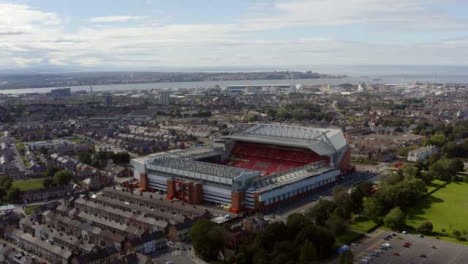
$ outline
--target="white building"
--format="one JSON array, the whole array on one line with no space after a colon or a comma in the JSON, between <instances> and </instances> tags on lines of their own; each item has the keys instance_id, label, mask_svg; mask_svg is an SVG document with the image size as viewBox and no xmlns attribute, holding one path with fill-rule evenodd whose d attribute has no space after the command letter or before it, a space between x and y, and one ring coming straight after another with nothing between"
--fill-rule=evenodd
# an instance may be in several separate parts
<instances>
[{"instance_id":1,"label":"white building","mask_svg":"<svg viewBox=\"0 0 468 264\"><path fill-rule=\"evenodd\" d=\"M170 92L168 91L162 91L159 96L159 104L164 105L169 105L170 103Z\"/></svg>"},{"instance_id":2,"label":"white building","mask_svg":"<svg viewBox=\"0 0 468 264\"><path fill-rule=\"evenodd\" d=\"M407 159L409 161L416 162L425 160L425 159L430 157L431 155L437 151L436 147L432 146L427 146L429 147L422 147L412 151L408 152L408 156Z\"/></svg>"}]
</instances>

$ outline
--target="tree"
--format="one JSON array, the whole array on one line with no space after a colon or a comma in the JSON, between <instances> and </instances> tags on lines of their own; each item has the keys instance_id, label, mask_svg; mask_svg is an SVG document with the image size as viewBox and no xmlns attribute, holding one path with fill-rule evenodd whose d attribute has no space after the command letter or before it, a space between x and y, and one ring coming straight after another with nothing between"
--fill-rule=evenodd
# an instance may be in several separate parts
<instances>
[{"instance_id":1,"label":"tree","mask_svg":"<svg viewBox=\"0 0 468 264\"><path fill-rule=\"evenodd\" d=\"M395 207L385 216L383 220L385 225L393 230L400 230L406 227L406 216L402 210L398 207Z\"/></svg>"},{"instance_id":2,"label":"tree","mask_svg":"<svg viewBox=\"0 0 468 264\"><path fill-rule=\"evenodd\" d=\"M445 143L447 139L446 138L443 134L436 134L434 135L424 143L426 146L429 145L433 145L438 147L442 147Z\"/></svg>"},{"instance_id":3,"label":"tree","mask_svg":"<svg viewBox=\"0 0 468 264\"><path fill-rule=\"evenodd\" d=\"M285 240L289 237L288 231L286 225L282 222L273 222L275 223L268 224L265 229L264 232L258 235L255 242L258 246L263 248L268 251L272 249L273 248L275 243Z\"/></svg>"},{"instance_id":4,"label":"tree","mask_svg":"<svg viewBox=\"0 0 468 264\"><path fill-rule=\"evenodd\" d=\"M339 263L342 264L352 264L354 262L354 258L353 254L351 250L349 250L342 252L339 256Z\"/></svg>"},{"instance_id":5,"label":"tree","mask_svg":"<svg viewBox=\"0 0 468 264\"><path fill-rule=\"evenodd\" d=\"M347 230L347 226L344 220L337 213L333 213L328 219L327 222L327 226L330 231L336 236L343 234Z\"/></svg>"},{"instance_id":6,"label":"tree","mask_svg":"<svg viewBox=\"0 0 468 264\"><path fill-rule=\"evenodd\" d=\"M338 208L334 210L334 212L338 212L340 217L344 219L350 219L353 208L353 201L350 194L348 193L346 188L339 186L334 189L333 193L334 201Z\"/></svg>"},{"instance_id":7,"label":"tree","mask_svg":"<svg viewBox=\"0 0 468 264\"><path fill-rule=\"evenodd\" d=\"M223 240L223 231L221 227L210 221L205 219L202 219L194 224L190 229L190 236L195 250L198 256L205 260L210 261L217 259L220 251L222 250L224 245Z\"/></svg>"},{"instance_id":8,"label":"tree","mask_svg":"<svg viewBox=\"0 0 468 264\"><path fill-rule=\"evenodd\" d=\"M301 214L292 214L288 216L286 225L288 230L288 235L290 238L294 238L305 226L313 224L311 220L305 216Z\"/></svg>"},{"instance_id":9,"label":"tree","mask_svg":"<svg viewBox=\"0 0 468 264\"><path fill-rule=\"evenodd\" d=\"M54 166L51 166L50 168L49 166L43 174L44 177L53 177L59 170L60 169Z\"/></svg>"},{"instance_id":10,"label":"tree","mask_svg":"<svg viewBox=\"0 0 468 264\"><path fill-rule=\"evenodd\" d=\"M318 257L317 252L315 245L307 240L306 240L304 244L301 246L299 258L299 263L302 264L310 264L315 263L318 261Z\"/></svg>"},{"instance_id":11,"label":"tree","mask_svg":"<svg viewBox=\"0 0 468 264\"><path fill-rule=\"evenodd\" d=\"M12 184L12 180L9 176L5 175L1 176L0 177L0 199L1 199L6 195L8 190L11 188Z\"/></svg>"},{"instance_id":12,"label":"tree","mask_svg":"<svg viewBox=\"0 0 468 264\"><path fill-rule=\"evenodd\" d=\"M59 186L67 184L71 181L72 177L72 172L71 172L67 170L63 170L56 173L55 172L54 178L54 182Z\"/></svg>"},{"instance_id":13,"label":"tree","mask_svg":"<svg viewBox=\"0 0 468 264\"><path fill-rule=\"evenodd\" d=\"M14 203L19 201L20 197L20 190L17 188L9 188L5 196L5 200L11 203Z\"/></svg>"},{"instance_id":14,"label":"tree","mask_svg":"<svg viewBox=\"0 0 468 264\"><path fill-rule=\"evenodd\" d=\"M53 179L51 178L46 178L45 180L44 178L43 184L45 188L49 188L53 186L55 183Z\"/></svg>"},{"instance_id":15,"label":"tree","mask_svg":"<svg viewBox=\"0 0 468 264\"><path fill-rule=\"evenodd\" d=\"M377 223L381 222L382 218L382 216L384 213L384 208L382 204L377 198L373 197L368 197L370 198L365 199L363 203L364 212L367 217Z\"/></svg>"},{"instance_id":16,"label":"tree","mask_svg":"<svg viewBox=\"0 0 468 264\"><path fill-rule=\"evenodd\" d=\"M461 160L457 159L453 159L441 158L436 162L429 167L429 171L433 176L435 178L446 181L450 181L451 177L456 175L459 171L463 171L463 163Z\"/></svg>"},{"instance_id":17,"label":"tree","mask_svg":"<svg viewBox=\"0 0 468 264\"><path fill-rule=\"evenodd\" d=\"M308 210L307 215L309 217L314 220L317 225L325 225L328 218L330 214L334 212L337 207L337 205L335 202L326 200L320 200L317 204Z\"/></svg>"},{"instance_id":18,"label":"tree","mask_svg":"<svg viewBox=\"0 0 468 264\"><path fill-rule=\"evenodd\" d=\"M90 165L92 161L92 154L89 152L81 152L79 155L79 161L85 164L86 164Z\"/></svg>"},{"instance_id":19,"label":"tree","mask_svg":"<svg viewBox=\"0 0 468 264\"><path fill-rule=\"evenodd\" d=\"M127 153L116 153L118 154L113 154L112 157L113 162L117 164L122 164L129 163L130 161L130 155Z\"/></svg>"},{"instance_id":20,"label":"tree","mask_svg":"<svg viewBox=\"0 0 468 264\"><path fill-rule=\"evenodd\" d=\"M433 229L433 225L430 221L426 221L424 222L418 227L418 231L421 233L426 234L431 234Z\"/></svg>"}]
</instances>

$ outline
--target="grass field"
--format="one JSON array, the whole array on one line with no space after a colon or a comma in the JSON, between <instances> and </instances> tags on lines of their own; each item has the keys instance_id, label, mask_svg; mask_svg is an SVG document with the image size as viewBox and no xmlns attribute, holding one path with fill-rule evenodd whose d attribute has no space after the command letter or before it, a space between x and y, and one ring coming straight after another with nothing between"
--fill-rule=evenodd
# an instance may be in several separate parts
<instances>
[{"instance_id":1,"label":"grass field","mask_svg":"<svg viewBox=\"0 0 468 264\"><path fill-rule=\"evenodd\" d=\"M44 183L44 179L35 179L31 180L19 181L14 181L12 185L13 188L19 188L21 192L22 191L26 191L39 189L44 188L43 181Z\"/></svg>"},{"instance_id":2,"label":"grass field","mask_svg":"<svg viewBox=\"0 0 468 264\"><path fill-rule=\"evenodd\" d=\"M368 232L372 230L377 227L378 224L371 220L366 217L361 217L355 221L351 223L350 223L349 227L352 229L358 230L364 232Z\"/></svg>"},{"instance_id":3,"label":"grass field","mask_svg":"<svg viewBox=\"0 0 468 264\"><path fill-rule=\"evenodd\" d=\"M439 180L435 179L437 180L433 180L430 185L427 186L427 189L428 193L432 192L433 191L438 188L439 188L445 184L446 184L446 182Z\"/></svg>"},{"instance_id":4,"label":"grass field","mask_svg":"<svg viewBox=\"0 0 468 264\"><path fill-rule=\"evenodd\" d=\"M407 223L410 227L416 228L424 221L428 220L431 221L434 227L434 232L442 232L443 229L450 234L455 230L463 231L468 229L468 183L458 182L453 182L438 190L429 196L417 203L415 207L411 208L408 212Z\"/></svg>"}]
</instances>

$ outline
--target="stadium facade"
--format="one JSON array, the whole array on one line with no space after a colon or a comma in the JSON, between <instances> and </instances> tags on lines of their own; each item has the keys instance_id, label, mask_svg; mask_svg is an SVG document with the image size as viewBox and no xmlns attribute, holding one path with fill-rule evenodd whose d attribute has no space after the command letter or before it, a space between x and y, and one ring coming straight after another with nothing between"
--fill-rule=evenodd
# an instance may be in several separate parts
<instances>
[{"instance_id":1,"label":"stadium facade","mask_svg":"<svg viewBox=\"0 0 468 264\"><path fill-rule=\"evenodd\" d=\"M134 167L134 177L140 181L140 187L145 190L156 190L166 192L168 199L177 198L193 204L210 202L227 206L234 212L246 210L265 210L298 197L303 196L318 189L335 183L338 176L347 173L350 169L350 149L341 130L267 124L256 124L238 133L223 137L216 141L213 146L196 147L154 154L131 160Z\"/></svg>"}]
</instances>

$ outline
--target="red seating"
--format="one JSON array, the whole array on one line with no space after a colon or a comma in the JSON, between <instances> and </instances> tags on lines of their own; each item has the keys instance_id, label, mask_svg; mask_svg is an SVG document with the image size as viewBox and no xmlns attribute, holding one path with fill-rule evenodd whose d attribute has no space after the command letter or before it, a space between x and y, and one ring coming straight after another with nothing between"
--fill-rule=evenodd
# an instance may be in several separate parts
<instances>
[{"instance_id":1,"label":"red seating","mask_svg":"<svg viewBox=\"0 0 468 264\"><path fill-rule=\"evenodd\" d=\"M328 160L328 157L322 157L308 149L304 149L284 147L254 143L236 142L231 152L231 160L225 164L232 166L259 171L261 171L263 176L281 172L321 160Z\"/></svg>"}]
</instances>

